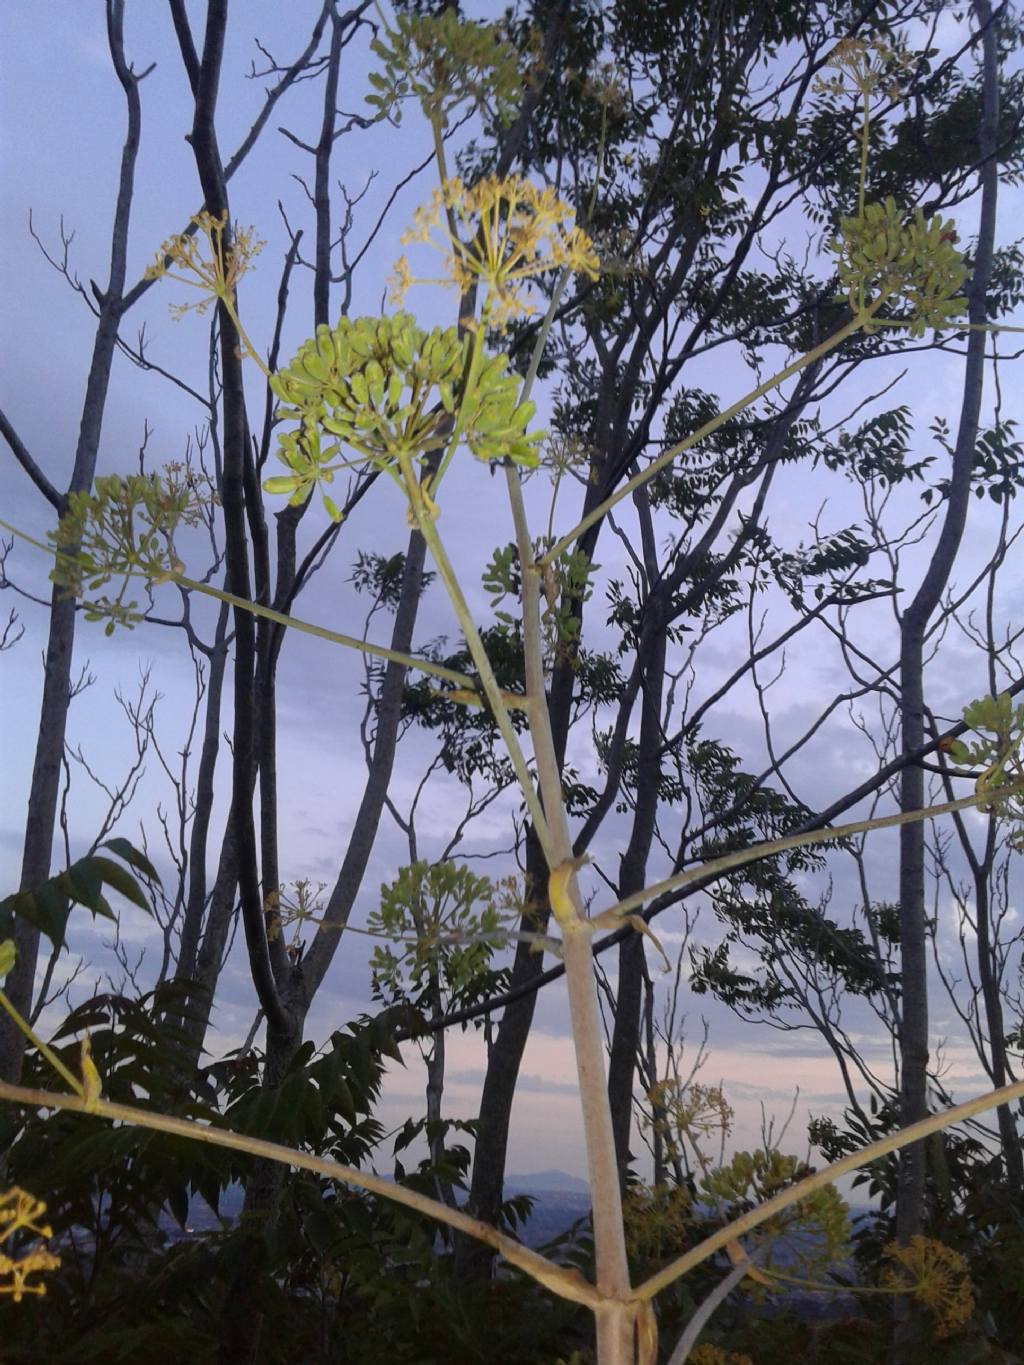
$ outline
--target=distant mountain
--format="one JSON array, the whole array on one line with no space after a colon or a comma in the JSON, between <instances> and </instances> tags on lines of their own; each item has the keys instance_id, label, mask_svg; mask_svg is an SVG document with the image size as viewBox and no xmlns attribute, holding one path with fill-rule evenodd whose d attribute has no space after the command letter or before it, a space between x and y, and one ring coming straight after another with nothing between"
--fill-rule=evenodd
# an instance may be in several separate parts
<instances>
[{"instance_id":1,"label":"distant mountain","mask_svg":"<svg viewBox=\"0 0 1024 1365\"><path fill-rule=\"evenodd\" d=\"M589 1184L584 1180L559 1170L550 1170L541 1172L526 1174L512 1174L505 1177L505 1188L526 1192L561 1192L585 1195L589 1195Z\"/></svg>"}]
</instances>

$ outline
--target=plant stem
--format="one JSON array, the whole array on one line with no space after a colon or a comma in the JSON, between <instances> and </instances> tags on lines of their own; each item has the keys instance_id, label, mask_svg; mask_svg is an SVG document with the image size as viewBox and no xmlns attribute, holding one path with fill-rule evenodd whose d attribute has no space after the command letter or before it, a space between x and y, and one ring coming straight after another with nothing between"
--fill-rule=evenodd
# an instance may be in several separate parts
<instances>
[{"instance_id":1,"label":"plant stem","mask_svg":"<svg viewBox=\"0 0 1024 1365\"><path fill-rule=\"evenodd\" d=\"M576 915L575 922L560 922L576 1065L590 1181L595 1248L597 1286L607 1304L596 1315L599 1365L626 1365L633 1360L633 1313L626 1309L630 1288L614 1137L607 1090L604 1043L593 963L591 934L587 932L585 914L575 872L568 882L568 893ZM528 715L542 801L550 832L551 850L545 850L550 872L572 859L572 844L544 686L540 611L539 570L534 560L519 475L510 467L506 472L521 567L524 653Z\"/></svg>"},{"instance_id":2,"label":"plant stem","mask_svg":"<svg viewBox=\"0 0 1024 1365\"><path fill-rule=\"evenodd\" d=\"M508 1261L563 1298L595 1308L600 1304L599 1292L576 1271L567 1270L487 1224L406 1187L330 1160L262 1139L170 1115L112 1102L100 1097L87 1106L86 1100L79 1095L66 1095L0 1082L0 1098L26 1106L93 1114L134 1126L184 1137L316 1173L398 1203L452 1227L493 1247Z\"/></svg>"},{"instance_id":3,"label":"plant stem","mask_svg":"<svg viewBox=\"0 0 1024 1365\"><path fill-rule=\"evenodd\" d=\"M182 587L216 599L297 631L389 661L447 681L462 691L476 695L474 678L431 661L378 645L308 622L203 582L197 581L172 570L167 573L165 581L172 581ZM52 556L56 553L53 547L31 536L0 517L0 527L40 550ZM525 707L525 698L520 702L505 693L505 705L512 708ZM152 578L140 570L135 570L132 576Z\"/></svg>"},{"instance_id":4,"label":"plant stem","mask_svg":"<svg viewBox=\"0 0 1024 1365\"><path fill-rule=\"evenodd\" d=\"M746 1261L733 1267L698 1306L689 1320L666 1365L684 1365L711 1316L747 1275L750 1264L755 1263L757 1252Z\"/></svg>"},{"instance_id":5,"label":"plant stem","mask_svg":"<svg viewBox=\"0 0 1024 1365\"><path fill-rule=\"evenodd\" d=\"M84 1089L78 1078L65 1066L63 1062L43 1040L37 1036L28 1021L24 1019L3 990L0 990L0 1005L7 1013L17 1027L38 1050L51 1066L69 1085L76 1095L84 1097Z\"/></svg>"},{"instance_id":6,"label":"plant stem","mask_svg":"<svg viewBox=\"0 0 1024 1365\"><path fill-rule=\"evenodd\" d=\"M592 928L605 927L651 900L709 875L716 875L795 848L836 841L856 834L904 825L970 808L979 804L997 801L1024 792L1024 777L1010 784L977 792L957 800L919 809L853 822L824 829L812 830L730 853L702 863L684 872L650 885L618 902L588 922Z\"/></svg>"},{"instance_id":7,"label":"plant stem","mask_svg":"<svg viewBox=\"0 0 1024 1365\"><path fill-rule=\"evenodd\" d=\"M714 1233L652 1276L633 1292L640 1299L651 1299L688 1271L706 1260L713 1254L819 1189L887 1154L899 1150L932 1134L994 1108L1002 1106L1024 1096L1024 1081L1019 1081L934 1114L840 1159L804 1178Z\"/></svg>"},{"instance_id":8,"label":"plant stem","mask_svg":"<svg viewBox=\"0 0 1024 1365\"><path fill-rule=\"evenodd\" d=\"M454 684L459 689L475 692L474 680L467 675L433 662L325 628L209 585L188 578L181 574L172 572L168 578L184 588L199 592L299 632L307 634L437 677ZM513 705L510 699L506 698L506 705Z\"/></svg>"},{"instance_id":9,"label":"plant stem","mask_svg":"<svg viewBox=\"0 0 1024 1365\"><path fill-rule=\"evenodd\" d=\"M410 506L418 528L426 540L452 604L480 677L480 681L505 744L537 835L550 866L554 857L547 821L524 754L511 722L504 695L496 679L485 647L474 622L457 577L440 537L430 510L426 505L409 456L402 454L399 458ZM531 700L527 697L527 708L531 707Z\"/></svg>"}]
</instances>

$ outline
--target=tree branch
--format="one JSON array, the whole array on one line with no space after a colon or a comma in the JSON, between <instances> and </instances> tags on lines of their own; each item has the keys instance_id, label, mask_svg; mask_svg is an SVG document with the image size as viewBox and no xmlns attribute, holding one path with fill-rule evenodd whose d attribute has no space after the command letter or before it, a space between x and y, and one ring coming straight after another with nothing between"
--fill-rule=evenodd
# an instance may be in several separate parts
<instances>
[{"instance_id":1,"label":"tree branch","mask_svg":"<svg viewBox=\"0 0 1024 1365\"><path fill-rule=\"evenodd\" d=\"M65 500L46 476L33 458L14 428L4 411L0 408L0 431L18 462L39 490L60 516L64 512Z\"/></svg>"}]
</instances>

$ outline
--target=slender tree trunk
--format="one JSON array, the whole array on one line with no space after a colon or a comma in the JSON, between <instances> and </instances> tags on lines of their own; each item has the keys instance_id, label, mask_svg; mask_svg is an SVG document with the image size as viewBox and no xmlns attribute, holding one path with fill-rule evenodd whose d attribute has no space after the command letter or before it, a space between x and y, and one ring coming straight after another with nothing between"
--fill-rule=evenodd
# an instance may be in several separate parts
<instances>
[{"instance_id":1,"label":"slender tree trunk","mask_svg":"<svg viewBox=\"0 0 1024 1365\"><path fill-rule=\"evenodd\" d=\"M621 860L618 891L621 899L642 889L646 882L647 867L660 800L661 754L663 735L661 716L665 668L666 639L660 594L656 588L649 602L650 622L645 624L644 634L648 641L643 672L641 718L636 779L635 812L629 844ZM621 1189L625 1189L630 1157L629 1145L633 1106L633 1085L640 1034L644 965L644 939L635 933L620 943L618 981L609 1063L608 1090Z\"/></svg>"},{"instance_id":2,"label":"slender tree trunk","mask_svg":"<svg viewBox=\"0 0 1024 1365\"><path fill-rule=\"evenodd\" d=\"M986 332L973 330L969 335L961 412L952 465L946 511L939 537L921 585L902 619L900 663L902 753L906 755L924 747L923 645L928 624L946 588L963 536L971 490L971 478L983 388ZM916 822L901 827L899 880L901 976L900 1063L900 1121L905 1126L927 1116L927 1086L929 1035L926 910L925 901L924 826ZM995 156L998 122L997 48L989 0L975 0L975 13L983 35L983 99L978 141L982 191L977 253L969 294L969 319L979 326L987 321L987 291L991 275L996 214L998 171ZM897 1235L904 1242L921 1229L925 1211L926 1147L918 1142L901 1151L897 1198ZM903 810L919 809L925 805L924 770L918 762L909 762L901 772L900 803Z\"/></svg>"},{"instance_id":3,"label":"slender tree trunk","mask_svg":"<svg viewBox=\"0 0 1024 1365\"><path fill-rule=\"evenodd\" d=\"M223 963L225 949L236 909L238 880L238 851L233 820L229 814L222 839L217 870L193 967L186 978L195 986L182 1025L188 1040L185 1067L194 1069L200 1057L209 1025L217 983Z\"/></svg>"},{"instance_id":4,"label":"slender tree trunk","mask_svg":"<svg viewBox=\"0 0 1024 1365\"><path fill-rule=\"evenodd\" d=\"M441 1129L446 1060L446 1043L444 1029L438 1029L428 1042L425 1063L427 1075L425 1093L430 1159L436 1170L444 1160L445 1149L444 1136ZM437 1198L453 1207L456 1202L451 1182L437 1175L435 1182ZM436 974L430 996L430 1005L433 1021L437 1022L443 1015L441 996L436 984ZM450 1246L452 1241L451 1229L440 1224L439 1235L444 1246Z\"/></svg>"},{"instance_id":5,"label":"slender tree trunk","mask_svg":"<svg viewBox=\"0 0 1024 1365\"><path fill-rule=\"evenodd\" d=\"M195 785L193 818L189 838L188 880L175 975L183 982L196 981L199 955L208 908L207 863L214 798L214 779L219 752L223 691L228 659L227 632L230 608L223 603L219 612L214 642L208 653L208 674L203 734Z\"/></svg>"},{"instance_id":6,"label":"slender tree trunk","mask_svg":"<svg viewBox=\"0 0 1024 1365\"><path fill-rule=\"evenodd\" d=\"M117 198L111 234L111 258L107 289L94 289L98 304L98 317L69 492L87 491L93 483L118 328L122 317L128 237L136 163L141 133L141 104L138 85L147 73L136 75L125 62L123 39L124 0L108 0L106 8L108 43L114 68L127 102L127 131L122 150ZM71 675L77 606L55 587L52 593L40 720L29 795L21 877L21 888L28 889L49 877L68 712L72 690ZM30 1017L39 944L38 931L22 918L15 926L16 963L4 986L9 998L23 1016ZM0 1020L0 1078L18 1082L26 1039L5 1014Z\"/></svg>"},{"instance_id":7,"label":"slender tree trunk","mask_svg":"<svg viewBox=\"0 0 1024 1365\"><path fill-rule=\"evenodd\" d=\"M650 1086L655 1086L658 1081L658 1055L654 1022L655 989L649 971L644 972L644 998L643 1015L646 1076ZM652 1102L652 1116L651 1139L653 1162L653 1182L656 1187L666 1183L667 1165L665 1158L664 1123L665 1110L655 1097Z\"/></svg>"},{"instance_id":8,"label":"slender tree trunk","mask_svg":"<svg viewBox=\"0 0 1024 1365\"><path fill-rule=\"evenodd\" d=\"M989 855L975 870L975 911L977 959L989 1053L987 1069L994 1088L1001 1088L1013 1079L1009 1072L1003 1004L994 958L994 946L992 940L991 890L993 832L990 820ZM1024 1132L1020 1131L1014 1111L1009 1105L999 1106L996 1112L1000 1135L1004 1171L1008 1184L1017 1195L1024 1193Z\"/></svg>"}]
</instances>

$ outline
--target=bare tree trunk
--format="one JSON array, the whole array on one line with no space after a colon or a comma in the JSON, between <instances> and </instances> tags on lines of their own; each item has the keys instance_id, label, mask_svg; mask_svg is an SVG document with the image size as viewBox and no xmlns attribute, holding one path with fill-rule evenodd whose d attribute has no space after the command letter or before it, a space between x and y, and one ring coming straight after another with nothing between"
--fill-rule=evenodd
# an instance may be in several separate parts
<instances>
[{"instance_id":1,"label":"bare tree trunk","mask_svg":"<svg viewBox=\"0 0 1024 1365\"><path fill-rule=\"evenodd\" d=\"M923 646L928 623L948 582L963 535L971 489L971 478L983 387L986 332L978 330L969 334L961 411L952 465L946 511L939 538L921 585L902 619L900 663L902 753L906 755L922 748L924 737ZM905 1127L928 1114L927 1085L929 1038L927 944L923 824L917 822L901 827L899 880L901 977L900 1062L900 1121ZM998 177L995 153L998 125L998 79L996 39L988 0L975 0L975 13L983 34L983 98L978 140L982 193L977 252L969 296L970 323L980 326L987 321L987 292L992 268ZM904 1242L921 1229L925 1211L926 1147L918 1142L901 1151L897 1199L897 1235ZM924 769L912 761L901 770L900 803L903 810L919 809L925 805Z\"/></svg>"},{"instance_id":2,"label":"bare tree trunk","mask_svg":"<svg viewBox=\"0 0 1024 1365\"><path fill-rule=\"evenodd\" d=\"M988 1071L994 1088L1001 1088L1010 1082L1003 1003L994 961L994 945L992 941L991 880L995 839L994 822L990 817L987 857L974 868L976 944L979 976L989 1050ZM1000 1133L1003 1165L1008 1184L1019 1195L1024 1193L1024 1133L1019 1131L1013 1108L1004 1104L995 1111Z\"/></svg>"},{"instance_id":3,"label":"bare tree trunk","mask_svg":"<svg viewBox=\"0 0 1024 1365\"><path fill-rule=\"evenodd\" d=\"M644 1033L644 1057L645 1075L650 1091L659 1081L658 1069L658 1055L654 1019L655 990L654 983L645 964L643 1017ZM651 1143L653 1162L653 1183L656 1188L666 1183L667 1167L665 1156L665 1141L664 1124L666 1113L664 1106L652 1097Z\"/></svg>"},{"instance_id":4,"label":"bare tree trunk","mask_svg":"<svg viewBox=\"0 0 1024 1365\"><path fill-rule=\"evenodd\" d=\"M280 991L288 966L282 936L269 936L265 916L272 914L260 889L259 851L251 804L260 748L269 742L257 723L259 705L266 697L257 695L259 664L256 628L252 614L237 606L233 612L234 636L232 788L230 820L235 865L251 973L267 1026L265 1084L278 1083L302 1034ZM258 595L266 596L266 548L259 491L252 459L237 333L228 309L218 302L223 416L223 476L222 480L227 576L230 591L242 600L250 598L249 531L254 531L253 544ZM198 61L183 6L172 0L179 41L194 97L194 120L189 138L207 210L216 217L224 216L223 250L230 250L230 214L215 122L227 18L227 0L209 0L201 56ZM271 1216L280 1181L279 1173L265 1163L257 1163L247 1184L243 1218L244 1244L240 1250L237 1276L226 1301L221 1359L241 1364L256 1359L263 1317L256 1283L264 1245L258 1224Z\"/></svg>"},{"instance_id":5,"label":"bare tree trunk","mask_svg":"<svg viewBox=\"0 0 1024 1365\"><path fill-rule=\"evenodd\" d=\"M223 603L219 612L214 642L208 653L209 671L202 742L196 780L192 826L189 841L189 877L183 916L176 974L185 981L195 977L207 908L207 862L214 795L214 777L219 754L222 699L228 656L226 637L229 615L228 605Z\"/></svg>"},{"instance_id":6,"label":"bare tree trunk","mask_svg":"<svg viewBox=\"0 0 1024 1365\"><path fill-rule=\"evenodd\" d=\"M235 911L238 882L238 854L233 822L229 814L222 840L215 880L202 923L202 936L196 950L194 961L187 974L182 970L182 978L190 981L194 988L181 1026L188 1040L183 1068L195 1067L201 1054L213 1007L215 992Z\"/></svg>"},{"instance_id":7,"label":"bare tree trunk","mask_svg":"<svg viewBox=\"0 0 1024 1365\"><path fill-rule=\"evenodd\" d=\"M128 235L136 165L141 133L141 104L138 86L148 71L137 75L125 61L123 37L124 0L107 0L106 15L108 43L112 62L127 103L127 131L122 150L117 198L111 235L111 262L106 290L93 286L99 312L69 492L89 490L94 476L117 333L123 311ZM30 888L49 877L71 685L76 603L55 587L52 594L39 727L29 797L21 877L21 888ZM15 928L17 962L4 987L13 1004L25 1017L31 1014L39 937L37 929L21 918ZM0 1021L0 1077L16 1082L20 1076L25 1038L5 1014ZM55 509L62 516L66 502L62 498Z\"/></svg>"},{"instance_id":8,"label":"bare tree trunk","mask_svg":"<svg viewBox=\"0 0 1024 1365\"><path fill-rule=\"evenodd\" d=\"M445 1029L438 1029L428 1041L425 1062L427 1076L425 1093L430 1159L436 1171L441 1166L445 1152L444 1134L441 1128L446 1059ZM454 1207L456 1202L451 1181L435 1175L435 1186L438 1199ZM440 992L437 986L437 978L434 972L430 994L430 1007L433 1020L437 1022L443 1015ZM438 1233L444 1245L451 1246L451 1229L441 1225Z\"/></svg>"},{"instance_id":9,"label":"bare tree trunk","mask_svg":"<svg viewBox=\"0 0 1024 1365\"><path fill-rule=\"evenodd\" d=\"M621 899L642 889L646 882L647 867L660 801L661 756L663 737L661 714L665 675L666 639L661 594L656 587L648 604L649 622L645 621L644 634L650 642L643 668L641 717L636 780L635 811L629 844L621 859L618 892ZM608 1073L608 1091L620 1184L625 1189L630 1155L629 1144L633 1107L633 1084L640 1034L645 949L642 935L634 934L620 944L618 982Z\"/></svg>"}]
</instances>

